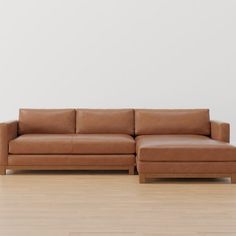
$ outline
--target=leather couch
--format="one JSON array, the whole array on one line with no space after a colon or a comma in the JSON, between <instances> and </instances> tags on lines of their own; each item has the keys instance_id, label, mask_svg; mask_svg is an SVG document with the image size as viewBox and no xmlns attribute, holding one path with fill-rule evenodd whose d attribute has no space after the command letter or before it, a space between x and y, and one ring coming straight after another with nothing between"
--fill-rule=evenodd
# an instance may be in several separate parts
<instances>
[{"instance_id":1,"label":"leather couch","mask_svg":"<svg viewBox=\"0 0 236 236\"><path fill-rule=\"evenodd\" d=\"M184 109L178 110L146 109L40 109L20 109L18 121L0 123L0 174L5 174L7 169L18 170L96 170L128 170L129 174L134 174L134 169L137 165L140 183L144 183L154 178L193 177L207 178L230 177L232 182L236 182L236 147L229 144L229 124L209 120L209 109Z\"/></svg>"},{"instance_id":2,"label":"leather couch","mask_svg":"<svg viewBox=\"0 0 236 236\"><path fill-rule=\"evenodd\" d=\"M84 109L54 109L50 110L42 109L21 109L19 115L19 120L7 123L0 124L0 163L1 173L5 174L6 169L68 170L78 169L81 170L128 170L130 175L134 173L135 161L134 119L134 111L131 109L112 109L108 110Z\"/></svg>"}]
</instances>

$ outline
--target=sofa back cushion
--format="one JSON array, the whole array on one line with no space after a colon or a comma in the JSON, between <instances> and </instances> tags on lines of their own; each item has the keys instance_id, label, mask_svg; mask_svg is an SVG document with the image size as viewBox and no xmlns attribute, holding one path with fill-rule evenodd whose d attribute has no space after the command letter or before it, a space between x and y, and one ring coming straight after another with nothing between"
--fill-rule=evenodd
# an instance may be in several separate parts
<instances>
[{"instance_id":1,"label":"sofa back cushion","mask_svg":"<svg viewBox=\"0 0 236 236\"><path fill-rule=\"evenodd\" d=\"M210 126L209 109L135 109L135 135L154 134L193 134L206 135L210 135Z\"/></svg>"},{"instance_id":2,"label":"sofa back cushion","mask_svg":"<svg viewBox=\"0 0 236 236\"><path fill-rule=\"evenodd\" d=\"M76 112L76 132L84 134L125 134L134 135L134 109L78 109Z\"/></svg>"},{"instance_id":3,"label":"sofa back cushion","mask_svg":"<svg viewBox=\"0 0 236 236\"><path fill-rule=\"evenodd\" d=\"M75 110L73 109L20 109L19 118L19 133L22 134L33 134L31 133L43 134L47 133L48 134L62 134L75 133Z\"/></svg>"}]
</instances>

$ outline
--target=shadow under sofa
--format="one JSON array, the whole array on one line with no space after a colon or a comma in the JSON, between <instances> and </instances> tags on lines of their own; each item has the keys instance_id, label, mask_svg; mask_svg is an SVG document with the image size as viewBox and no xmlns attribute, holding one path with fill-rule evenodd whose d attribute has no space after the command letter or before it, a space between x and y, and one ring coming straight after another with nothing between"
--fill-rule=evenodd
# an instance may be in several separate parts
<instances>
[{"instance_id":1,"label":"shadow under sofa","mask_svg":"<svg viewBox=\"0 0 236 236\"><path fill-rule=\"evenodd\" d=\"M171 178L188 177L207 178L230 177L232 183L236 182L236 148L229 144L230 129L228 123L210 121L209 109L95 109L20 109L19 120L0 124L0 174L6 174L6 169L19 170L128 170L129 174L134 174L134 169L137 164L140 183L144 183L153 178Z\"/></svg>"}]
</instances>

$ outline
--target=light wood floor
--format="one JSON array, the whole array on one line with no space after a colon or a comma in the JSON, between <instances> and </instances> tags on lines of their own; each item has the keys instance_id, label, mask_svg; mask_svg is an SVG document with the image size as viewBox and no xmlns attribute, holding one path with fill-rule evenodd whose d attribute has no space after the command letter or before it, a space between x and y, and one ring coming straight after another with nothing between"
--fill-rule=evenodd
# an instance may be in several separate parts
<instances>
[{"instance_id":1,"label":"light wood floor","mask_svg":"<svg viewBox=\"0 0 236 236\"><path fill-rule=\"evenodd\" d=\"M138 176L130 176L125 172L96 172L68 171L62 172L38 171L36 172L16 172L13 176L9 171L7 176L0 176L0 236L104 236L138 236L142 235L155 236L236 236L236 185L230 183L227 179L217 180L164 180L149 184L138 184Z\"/></svg>"}]
</instances>

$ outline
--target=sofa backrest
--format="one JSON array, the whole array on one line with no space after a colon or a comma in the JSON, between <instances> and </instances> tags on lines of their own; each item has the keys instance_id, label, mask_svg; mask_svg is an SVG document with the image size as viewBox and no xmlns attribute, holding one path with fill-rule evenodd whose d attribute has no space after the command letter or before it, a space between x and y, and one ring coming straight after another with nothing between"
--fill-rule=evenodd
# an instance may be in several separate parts
<instances>
[{"instance_id":1,"label":"sofa backrest","mask_svg":"<svg viewBox=\"0 0 236 236\"><path fill-rule=\"evenodd\" d=\"M60 134L64 134L75 133L75 110L73 109L20 109L19 116L19 134L41 133Z\"/></svg>"},{"instance_id":2,"label":"sofa backrest","mask_svg":"<svg viewBox=\"0 0 236 236\"><path fill-rule=\"evenodd\" d=\"M209 109L135 109L135 135L156 134L191 134L206 135L210 135L210 126Z\"/></svg>"},{"instance_id":3,"label":"sofa backrest","mask_svg":"<svg viewBox=\"0 0 236 236\"><path fill-rule=\"evenodd\" d=\"M69 109L20 109L19 118L19 134L41 133L60 134L69 134L73 133L90 134L126 134L133 135L135 129L135 135L152 134L189 134L210 135L210 126L209 109L136 109L135 111L132 109Z\"/></svg>"},{"instance_id":4,"label":"sofa backrest","mask_svg":"<svg viewBox=\"0 0 236 236\"><path fill-rule=\"evenodd\" d=\"M76 109L76 133L87 134L125 134L134 135L134 109Z\"/></svg>"}]
</instances>

